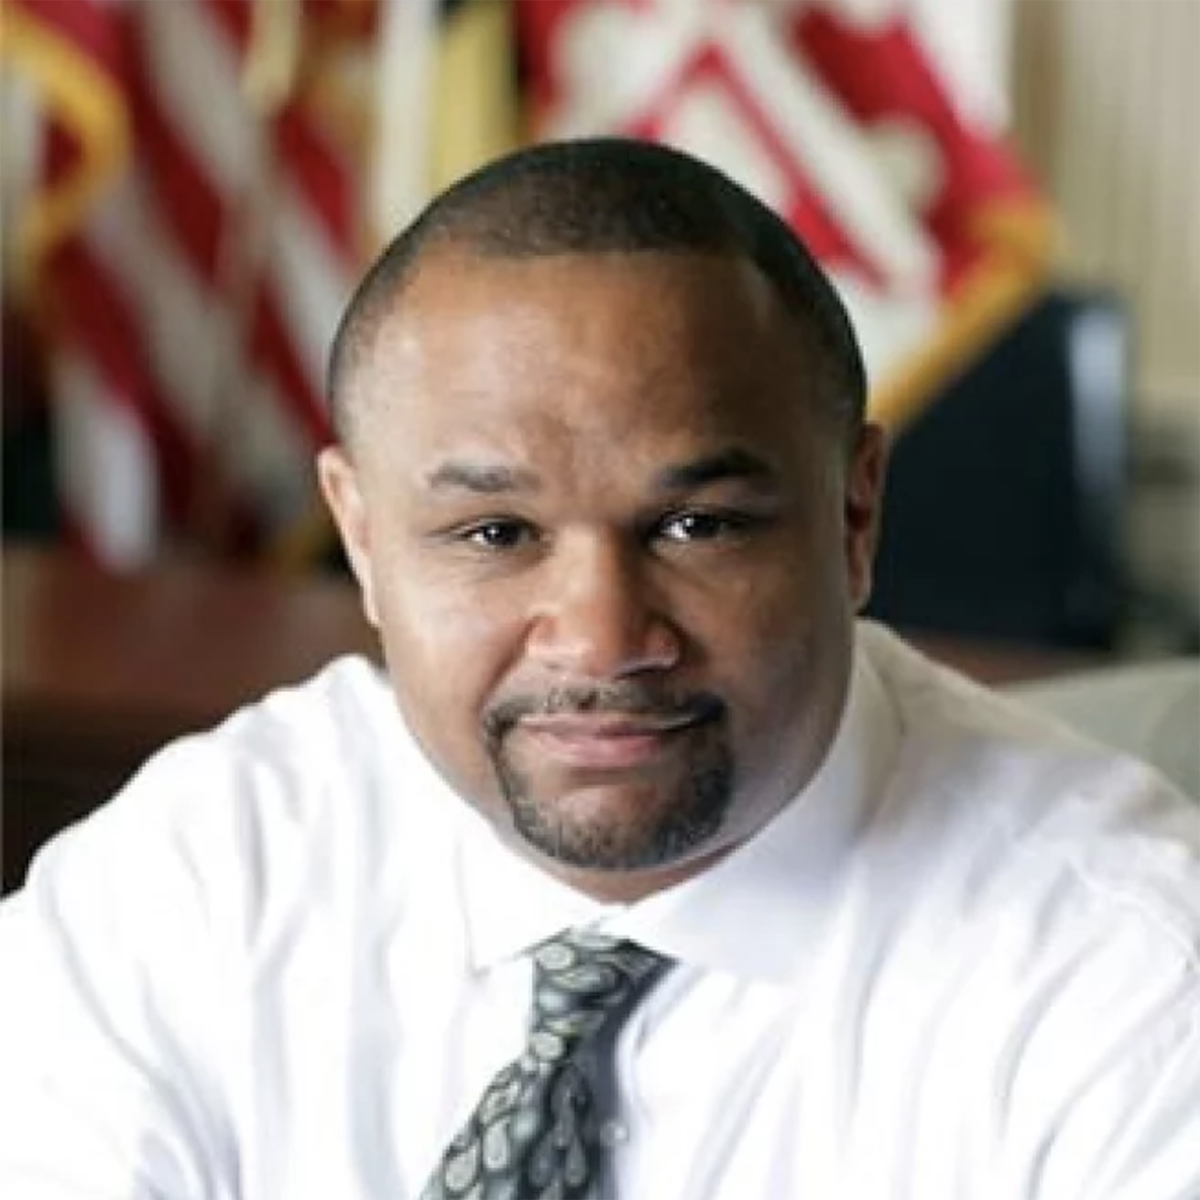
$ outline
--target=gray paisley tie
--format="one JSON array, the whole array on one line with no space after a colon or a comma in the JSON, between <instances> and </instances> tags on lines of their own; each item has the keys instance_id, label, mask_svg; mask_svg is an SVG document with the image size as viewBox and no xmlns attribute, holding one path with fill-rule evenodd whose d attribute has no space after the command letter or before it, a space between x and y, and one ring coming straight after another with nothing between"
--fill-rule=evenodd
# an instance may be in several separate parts
<instances>
[{"instance_id":1,"label":"gray paisley tie","mask_svg":"<svg viewBox=\"0 0 1200 1200\"><path fill-rule=\"evenodd\" d=\"M583 1200L594 1177L598 1150L589 1117L592 1100L590 1083L576 1061L579 1050L602 1030L613 1033L666 960L631 943L588 931L569 931L540 945L533 953L534 976L532 1024L523 1054L493 1079L463 1129L450 1144L420 1200Z\"/></svg>"}]
</instances>

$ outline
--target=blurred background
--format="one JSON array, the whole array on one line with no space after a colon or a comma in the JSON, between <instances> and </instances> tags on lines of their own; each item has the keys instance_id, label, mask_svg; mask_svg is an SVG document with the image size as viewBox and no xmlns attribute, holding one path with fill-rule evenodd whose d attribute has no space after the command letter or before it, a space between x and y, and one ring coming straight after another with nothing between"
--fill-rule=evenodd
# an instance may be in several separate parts
<instances>
[{"instance_id":1,"label":"blurred background","mask_svg":"<svg viewBox=\"0 0 1200 1200\"><path fill-rule=\"evenodd\" d=\"M531 140L587 133L627 132L683 145L722 166L786 216L829 270L855 316L871 370L873 412L893 434L894 461L873 611L986 679L1024 678L1064 666L1196 654L1200 635L1200 0L3 0L0 18L0 219L3 260L3 518L5 766L11 865L46 828L87 807L153 745L346 648L370 648L312 479L311 456L329 438L322 397L324 357L342 305L367 262L433 192L488 157Z\"/></svg>"}]
</instances>

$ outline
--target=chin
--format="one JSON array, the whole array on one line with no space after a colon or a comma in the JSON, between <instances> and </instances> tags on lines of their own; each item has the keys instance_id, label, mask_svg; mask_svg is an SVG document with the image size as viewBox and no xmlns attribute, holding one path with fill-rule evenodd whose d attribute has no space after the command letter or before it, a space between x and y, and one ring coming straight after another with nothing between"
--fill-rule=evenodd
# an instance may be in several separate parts
<instances>
[{"instance_id":1,"label":"chin","mask_svg":"<svg viewBox=\"0 0 1200 1200\"><path fill-rule=\"evenodd\" d=\"M708 801L682 803L676 798L665 799L646 790L608 786L587 788L552 799L539 799L523 794L508 797L513 826L522 841L541 855L567 867L609 872L637 871L671 866L702 852L713 843L724 827L727 804Z\"/></svg>"}]
</instances>

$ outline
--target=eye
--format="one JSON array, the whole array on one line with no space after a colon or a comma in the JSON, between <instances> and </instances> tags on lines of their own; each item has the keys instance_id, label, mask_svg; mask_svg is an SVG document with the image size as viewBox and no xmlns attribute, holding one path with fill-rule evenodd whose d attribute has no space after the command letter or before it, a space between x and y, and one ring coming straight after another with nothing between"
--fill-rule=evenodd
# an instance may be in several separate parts
<instances>
[{"instance_id":1,"label":"eye","mask_svg":"<svg viewBox=\"0 0 1200 1200\"><path fill-rule=\"evenodd\" d=\"M461 539L472 546L483 550L494 551L511 550L531 542L536 539L536 531L527 522L508 518L496 518L477 523L461 531Z\"/></svg>"},{"instance_id":2,"label":"eye","mask_svg":"<svg viewBox=\"0 0 1200 1200\"><path fill-rule=\"evenodd\" d=\"M718 538L735 536L745 531L753 521L747 514L724 511L692 510L672 514L662 520L658 527L657 535L668 542L685 543L714 540Z\"/></svg>"}]
</instances>

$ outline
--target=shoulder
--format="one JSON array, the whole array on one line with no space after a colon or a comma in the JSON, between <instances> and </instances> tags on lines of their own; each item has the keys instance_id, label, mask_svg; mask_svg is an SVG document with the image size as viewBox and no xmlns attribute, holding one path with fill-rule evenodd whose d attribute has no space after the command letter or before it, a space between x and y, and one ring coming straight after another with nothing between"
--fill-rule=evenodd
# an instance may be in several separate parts
<instances>
[{"instance_id":1,"label":"shoulder","mask_svg":"<svg viewBox=\"0 0 1200 1200\"><path fill-rule=\"evenodd\" d=\"M180 739L155 754L113 799L80 824L63 832L36 856L24 890L36 901L79 916L91 905L122 905L133 924L144 925L155 904L171 906L179 917L189 913L214 939L253 942L263 923L282 914L314 912L324 902L334 906L347 888L369 889L374 879L404 875L404 858L418 855L444 805L413 803L417 795L442 786L410 738L382 674L363 658L342 658L303 683L278 690L236 712L212 730Z\"/></svg>"},{"instance_id":2,"label":"shoulder","mask_svg":"<svg viewBox=\"0 0 1200 1200\"><path fill-rule=\"evenodd\" d=\"M943 792L970 792L976 805L994 798L1010 815L1036 820L1062 810L1057 801L1074 796L1094 796L1097 806L1091 815L1102 821L1105 801L1126 806L1137 796L1160 795L1187 817L1200 814L1200 798L1183 797L1155 766L1129 751L1128 740L1084 728L1095 723L1072 719L1070 709L1037 701L1037 691L998 692L930 659L882 627L863 622L859 630L859 654L877 675L901 725L905 766L929 772L928 784ZM1033 812L1022 808L1022 799L1035 801ZM1139 713L1130 711L1130 722L1138 719Z\"/></svg>"},{"instance_id":3,"label":"shoulder","mask_svg":"<svg viewBox=\"0 0 1200 1200\"><path fill-rule=\"evenodd\" d=\"M1145 940L1193 973L1200 969L1200 805L1181 795L1153 766L932 662L884 630L869 625L860 630L860 649L875 669L898 714L902 733L884 807L907 835L924 843L931 862L941 863L939 875L971 917L1014 930L1024 916L1031 934L1051 942L1053 933L1128 929L1132 941Z\"/></svg>"},{"instance_id":4,"label":"shoulder","mask_svg":"<svg viewBox=\"0 0 1200 1200\"><path fill-rule=\"evenodd\" d=\"M18 1135L0 1154L74 1164L108 1194L127 1194L134 1179L170 1178L163 1192L197 1194L237 1156L232 1117L264 997L287 979L303 1007L338 956L353 957L355 937L379 935L369 924L381 878L407 878L400 857L416 855L405 796L426 783L405 765L413 755L384 681L365 660L343 659L303 684L276 691L207 732L182 739L154 756L112 801L55 839L37 855L23 888L0 905L0 1104L19 1104ZM287 1006L276 997L269 1020L285 1030Z\"/></svg>"},{"instance_id":5,"label":"shoulder","mask_svg":"<svg viewBox=\"0 0 1200 1200\"><path fill-rule=\"evenodd\" d=\"M145 763L116 797L90 820L95 823L185 827L231 810L253 810L264 819L287 816L297 823L320 820L320 808L336 793L366 797L389 786L408 737L381 673L363 658L347 657L336 660L306 681L276 690L237 710L213 729L183 737L160 750Z\"/></svg>"},{"instance_id":6,"label":"shoulder","mask_svg":"<svg viewBox=\"0 0 1200 1200\"><path fill-rule=\"evenodd\" d=\"M1110 1195L1110 1179L1186 1178L1181 1194L1195 1184L1196 1090L1200 1085L1200 807L1177 791L1155 768L935 664L878 627L860 629L860 650L881 681L901 727L893 771L864 838L859 875L872 890L872 929L884 939L898 994L888 993L896 1012L929 1011L948 1080L978 1079L1017 1160L1036 1162L1047 1195Z\"/></svg>"}]
</instances>

